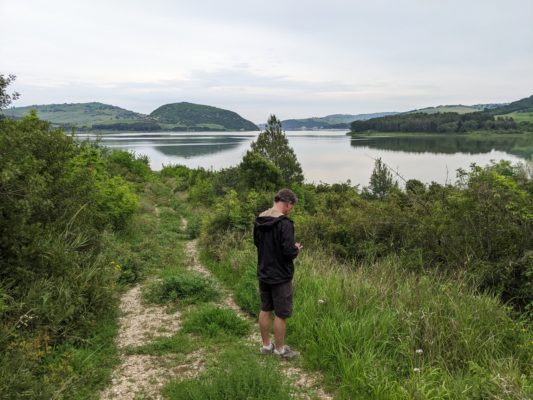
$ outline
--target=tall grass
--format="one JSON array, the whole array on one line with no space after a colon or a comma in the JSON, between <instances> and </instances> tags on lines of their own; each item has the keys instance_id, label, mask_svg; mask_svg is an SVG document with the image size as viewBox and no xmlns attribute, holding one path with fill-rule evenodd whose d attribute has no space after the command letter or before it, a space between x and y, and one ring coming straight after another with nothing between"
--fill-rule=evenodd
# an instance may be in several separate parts
<instances>
[{"instance_id":1,"label":"tall grass","mask_svg":"<svg viewBox=\"0 0 533 400\"><path fill-rule=\"evenodd\" d=\"M511 319L508 309L500 304L497 299L472 292L463 278L457 277L452 280L429 274L422 275L403 272L398 268L396 259L389 259L365 268L354 269L349 266L339 265L318 253L301 258L295 286L296 312L289 329L289 339L299 344L305 352L305 358L309 365L326 370L330 381L340 386L339 398L447 398L451 399L494 398L527 398L531 394L531 384L523 377L532 373L531 366L532 347L528 342L524 325Z\"/></svg>"},{"instance_id":2,"label":"tall grass","mask_svg":"<svg viewBox=\"0 0 533 400\"><path fill-rule=\"evenodd\" d=\"M511 311L496 298L473 291L466 278L460 275L445 278L433 273L410 273L402 270L396 258L389 258L368 266L342 264L322 253L306 251L297 261L294 285L295 313L288 323L288 341L302 350L304 362L308 367L324 371L328 384L336 388L339 399L486 399L491 398L524 399L533 396L532 373L533 346L528 339L529 332L525 323L511 319ZM221 241L220 261L211 259L212 270L229 282L233 276L233 287L237 289L240 277L252 274L255 269L255 250L249 242L237 250L227 237ZM256 288L247 287L249 299Z\"/></svg>"}]
</instances>

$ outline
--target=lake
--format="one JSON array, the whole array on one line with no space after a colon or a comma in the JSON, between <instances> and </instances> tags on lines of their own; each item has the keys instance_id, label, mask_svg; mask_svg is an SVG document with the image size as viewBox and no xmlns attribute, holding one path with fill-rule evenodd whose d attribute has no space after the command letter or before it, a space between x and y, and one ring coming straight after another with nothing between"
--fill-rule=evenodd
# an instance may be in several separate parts
<instances>
[{"instance_id":1,"label":"lake","mask_svg":"<svg viewBox=\"0 0 533 400\"><path fill-rule=\"evenodd\" d=\"M488 139L457 135L451 136L424 135L407 137L382 136L356 139L346 135L346 131L330 130L319 131L287 131L286 135L302 166L306 181L313 182L337 183L349 180L354 184L367 185L374 165L374 160L379 157L390 167L406 179L418 179L427 183L434 181L439 183L454 182L457 168L467 168L472 162L482 166L493 160L509 160L516 163L531 158L533 144L524 139L503 135ZM98 136L91 134L77 134L78 139L99 139L103 145L113 148L121 148L148 156L152 170L160 170L163 165L180 164L193 168L197 167L212 168L216 170L238 164L259 132L150 132L148 133L125 133L107 134Z\"/></svg>"}]
</instances>

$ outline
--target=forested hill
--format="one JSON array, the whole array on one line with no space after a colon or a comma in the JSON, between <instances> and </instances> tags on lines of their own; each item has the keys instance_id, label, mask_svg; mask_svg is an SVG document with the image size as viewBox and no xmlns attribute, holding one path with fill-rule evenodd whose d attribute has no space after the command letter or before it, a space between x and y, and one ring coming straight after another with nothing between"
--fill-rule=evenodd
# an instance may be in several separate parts
<instances>
[{"instance_id":1,"label":"forested hill","mask_svg":"<svg viewBox=\"0 0 533 400\"><path fill-rule=\"evenodd\" d=\"M20 118L30 113L31 110L36 110L40 118L48 121L57 126L92 131L156 131L167 130L190 131L219 131L242 130L247 131L258 130L257 126L241 117L234 112L209 106L189 103L178 103L161 106L149 115L142 114L111 105L95 102L85 103L35 105L23 107L14 107L3 111L7 117Z\"/></svg>"},{"instance_id":2,"label":"forested hill","mask_svg":"<svg viewBox=\"0 0 533 400\"><path fill-rule=\"evenodd\" d=\"M185 102L167 104L160 107L151 113L150 117L162 124L176 124L180 126L207 128L215 130L237 130L250 131L259 130L257 126L234 112L210 106L196 104Z\"/></svg>"},{"instance_id":3,"label":"forested hill","mask_svg":"<svg viewBox=\"0 0 533 400\"><path fill-rule=\"evenodd\" d=\"M511 103L495 109L488 110L487 112L491 113L494 115L499 115L511 113L516 112L523 112L521 113L529 112L533 112L533 95L528 97Z\"/></svg>"},{"instance_id":4,"label":"forested hill","mask_svg":"<svg viewBox=\"0 0 533 400\"><path fill-rule=\"evenodd\" d=\"M431 113L423 112L407 113L371 119L366 121L354 121L351 125L351 133L372 132L417 132L440 133L458 133L470 131L492 130L497 131L533 131L533 96L512 103L493 108L487 108L483 111L466 113L450 112L441 112Z\"/></svg>"},{"instance_id":5,"label":"forested hill","mask_svg":"<svg viewBox=\"0 0 533 400\"><path fill-rule=\"evenodd\" d=\"M36 110L40 118L48 121L54 124L65 126L74 126L80 128L90 128L93 124L112 123L128 123L137 122L146 118L145 115L128 110L119 107L98 102L91 102L87 103L82 103L34 105L22 107L15 107L4 110L4 114L11 117L19 118L29 114L31 110Z\"/></svg>"},{"instance_id":6,"label":"forested hill","mask_svg":"<svg viewBox=\"0 0 533 400\"><path fill-rule=\"evenodd\" d=\"M378 112L380 113L362 114L358 114L354 115L350 114L335 114L322 117L316 117L301 119L291 119L282 121L282 128L286 130L299 129L347 129L350 127L350 123L357 120L363 120L397 114L396 112Z\"/></svg>"}]
</instances>

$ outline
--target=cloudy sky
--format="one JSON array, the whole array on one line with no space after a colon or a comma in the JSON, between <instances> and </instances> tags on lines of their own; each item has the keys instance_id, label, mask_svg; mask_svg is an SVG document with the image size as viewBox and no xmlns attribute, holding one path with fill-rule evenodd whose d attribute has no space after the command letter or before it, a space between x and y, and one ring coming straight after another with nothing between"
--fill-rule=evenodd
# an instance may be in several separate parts
<instances>
[{"instance_id":1,"label":"cloudy sky","mask_svg":"<svg viewBox=\"0 0 533 400\"><path fill-rule=\"evenodd\" d=\"M0 0L0 72L17 74L16 88L23 96L14 105L99 101L147 114L164 103L186 101L211 105L232 110L257 123L264 122L272 112L282 119L345 113L353 114L386 111L402 111L443 104L471 104L513 101L533 94L533 1L529 0L320 0L274 0L266 1L244 0L175 0L118 0L64 1Z\"/></svg>"}]
</instances>

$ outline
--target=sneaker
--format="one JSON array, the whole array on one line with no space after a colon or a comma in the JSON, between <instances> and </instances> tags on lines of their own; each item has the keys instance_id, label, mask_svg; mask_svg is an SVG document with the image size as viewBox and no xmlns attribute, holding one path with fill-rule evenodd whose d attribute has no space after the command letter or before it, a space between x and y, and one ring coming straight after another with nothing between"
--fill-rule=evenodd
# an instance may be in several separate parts
<instances>
[{"instance_id":1,"label":"sneaker","mask_svg":"<svg viewBox=\"0 0 533 400\"><path fill-rule=\"evenodd\" d=\"M262 346L260 350L260 353L263 354L271 354L274 350L274 346L271 342L268 346Z\"/></svg>"},{"instance_id":2,"label":"sneaker","mask_svg":"<svg viewBox=\"0 0 533 400\"><path fill-rule=\"evenodd\" d=\"M281 352L276 349L273 350L273 353L281 358L288 359L294 358L299 356L301 354L298 352L293 350L288 346L284 346L283 350Z\"/></svg>"}]
</instances>

